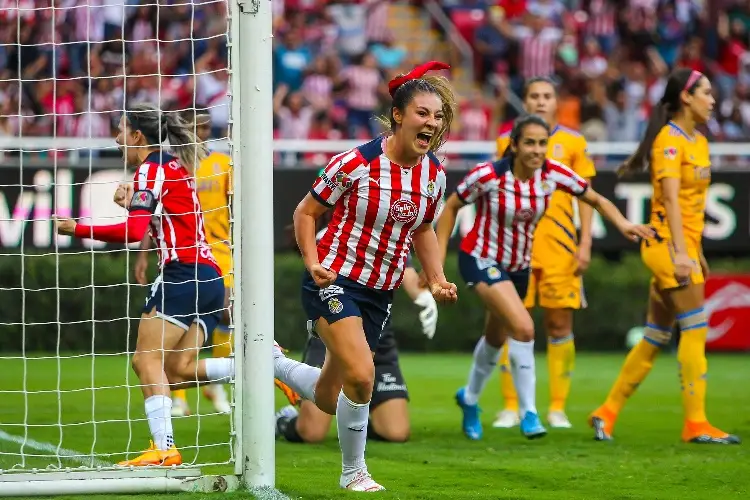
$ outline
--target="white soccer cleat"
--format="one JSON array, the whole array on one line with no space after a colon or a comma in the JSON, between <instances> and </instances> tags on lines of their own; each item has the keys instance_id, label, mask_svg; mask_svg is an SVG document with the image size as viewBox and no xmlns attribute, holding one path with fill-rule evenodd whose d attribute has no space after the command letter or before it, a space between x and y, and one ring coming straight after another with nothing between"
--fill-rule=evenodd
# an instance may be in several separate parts
<instances>
[{"instance_id":1,"label":"white soccer cleat","mask_svg":"<svg viewBox=\"0 0 750 500\"><path fill-rule=\"evenodd\" d=\"M211 401L216 411L220 413L226 414L231 412L231 407L225 390L223 384L211 384L203 387L203 395Z\"/></svg>"},{"instance_id":2,"label":"white soccer cleat","mask_svg":"<svg viewBox=\"0 0 750 500\"><path fill-rule=\"evenodd\" d=\"M547 416L547 420L551 428L566 428L564 429L572 428L572 425L564 411L550 411Z\"/></svg>"},{"instance_id":3,"label":"white soccer cleat","mask_svg":"<svg viewBox=\"0 0 750 500\"><path fill-rule=\"evenodd\" d=\"M361 468L356 473L347 475L346 476L342 475L340 479L340 487L351 491L364 492L368 492L385 491L384 487L373 480L366 468Z\"/></svg>"},{"instance_id":4,"label":"white soccer cleat","mask_svg":"<svg viewBox=\"0 0 750 500\"><path fill-rule=\"evenodd\" d=\"M172 400L171 417L182 417L189 416L191 413L188 403L184 400L180 398L173 398Z\"/></svg>"},{"instance_id":5,"label":"white soccer cleat","mask_svg":"<svg viewBox=\"0 0 750 500\"><path fill-rule=\"evenodd\" d=\"M281 357L285 357L284 352L280 345L275 341L274 340L273 351L272 350L274 359Z\"/></svg>"},{"instance_id":6,"label":"white soccer cleat","mask_svg":"<svg viewBox=\"0 0 750 500\"><path fill-rule=\"evenodd\" d=\"M501 410L497 415L496 419L492 425L495 428L511 428L516 426L520 424L520 418L517 412L510 410Z\"/></svg>"}]
</instances>

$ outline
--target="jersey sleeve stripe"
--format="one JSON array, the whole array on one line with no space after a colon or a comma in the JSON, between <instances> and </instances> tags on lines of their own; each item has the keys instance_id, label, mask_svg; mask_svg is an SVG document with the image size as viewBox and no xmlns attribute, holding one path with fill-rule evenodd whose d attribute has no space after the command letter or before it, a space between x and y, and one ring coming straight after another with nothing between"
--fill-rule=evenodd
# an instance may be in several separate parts
<instances>
[{"instance_id":1,"label":"jersey sleeve stripe","mask_svg":"<svg viewBox=\"0 0 750 500\"><path fill-rule=\"evenodd\" d=\"M309 192L316 201L329 208L334 206L334 203L329 202L319 194L316 192L315 188L311 188Z\"/></svg>"}]
</instances>

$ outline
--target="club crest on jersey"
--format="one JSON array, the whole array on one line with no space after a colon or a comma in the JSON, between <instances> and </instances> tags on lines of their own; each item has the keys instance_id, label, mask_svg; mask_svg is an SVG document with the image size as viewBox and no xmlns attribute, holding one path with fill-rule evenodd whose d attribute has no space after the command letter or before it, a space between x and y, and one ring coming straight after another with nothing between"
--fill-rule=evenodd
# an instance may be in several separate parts
<instances>
[{"instance_id":1,"label":"club crest on jersey","mask_svg":"<svg viewBox=\"0 0 750 500\"><path fill-rule=\"evenodd\" d=\"M676 158L677 154L677 148L673 147L669 147L664 149L664 157L670 160L674 160Z\"/></svg>"},{"instance_id":2,"label":"club crest on jersey","mask_svg":"<svg viewBox=\"0 0 750 500\"><path fill-rule=\"evenodd\" d=\"M332 314L338 314L342 312L343 310L343 304L339 299L335 298L331 298L328 302L328 306L329 310Z\"/></svg>"},{"instance_id":3,"label":"club crest on jersey","mask_svg":"<svg viewBox=\"0 0 750 500\"><path fill-rule=\"evenodd\" d=\"M552 194L554 190L554 186L550 182L546 180L542 182L542 190L545 196Z\"/></svg>"},{"instance_id":4,"label":"club crest on jersey","mask_svg":"<svg viewBox=\"0 0 750 500\"><path fill-rule=\"evenodd\" d=\"M560 144L555 144L553 148L553 156L557 158L561 158L562 157L564 153L563 146Z\"/></svg>"},{"instance_id":5,"label":"club crest on jersey","mask_svg":"<svg viewBox=\"0 0 750 500\"><path fill-rule=\"evenodd\" d=\"M391 217L397 221L405 224L413 221L417 218L418 212L418 207L414 202L408 199L398 199L392 206L390 212Z\"/></svg>"},{"instance_id":6,"label":"club crest on jersey","mask_svg":"<svg viewBox=\"0 0 750 500\"><path fill-rule=\"evenodd\" d=\"M525 208L516 212L515 217L514 215L514 220L518 222L527 222L533 218L534 213L531 209Z\"/></svg>"},{"instance_id":7,"label":"club crest on jersey","mask_svg":"<svg viewBox=\"0 0 750 500\"><path fill-rule=\"evenodd\" d=\"M351 187L353 180L345 173L340 171L336 173L335 178L336 183L344 189L347 189Z\"/></svg>"}]
</instances>

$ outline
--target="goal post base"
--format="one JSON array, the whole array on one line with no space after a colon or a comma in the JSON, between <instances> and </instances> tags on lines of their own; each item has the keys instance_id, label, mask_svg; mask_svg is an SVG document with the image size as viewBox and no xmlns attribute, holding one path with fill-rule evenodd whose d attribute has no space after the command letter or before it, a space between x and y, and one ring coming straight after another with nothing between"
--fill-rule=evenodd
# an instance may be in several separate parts
<instances>
[{"instance_id":1,"label":"goal post base","mask_svg":"<svg viewBox=\"0 0 750 500\"><path fill-rule=\"evenodd\" d=\"M103 471L73 471L0 474L0 497L17 497L98 494L126 494L149 493L187 492L203 493L237 491L241 486L239 478L233 475L202 475L199 468L162 469L150 468L141 470Z\"/></svg>"}]
</instances>

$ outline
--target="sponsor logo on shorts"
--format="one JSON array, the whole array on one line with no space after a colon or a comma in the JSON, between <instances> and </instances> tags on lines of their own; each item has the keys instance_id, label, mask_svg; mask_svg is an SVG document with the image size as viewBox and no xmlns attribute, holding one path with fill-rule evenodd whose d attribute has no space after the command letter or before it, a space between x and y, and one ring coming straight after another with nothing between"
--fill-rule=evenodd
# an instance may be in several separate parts
<instances>
[{"instance_id":1,"label":"sponsor logo on shorts","mask_svg":"<svg viewBox=\"0 0 750 500\"><path fill-rule=\"evenodd\" d=\"M377 392L388 392L401 391L406 392L407 388L405 384L398 384L398 379L391 373L382 373L382 381L378 381L377 388L376 387Z\"/></svg>"},{"instance_id":2,"label":"sponsor logo on shorts","mask_svg":"<svg viewBox=\"0 0 750 500\"><path fill-rule=\"evenodd\" d=\"M331 298L328 302L329 311L333 314L338 314L342 312L344 307L342 302L336 298L334 297L335 298Z\"/></svg>"},{"instance_id":3,"label":"sponsor logo on shorts","mask_svg":"<svg viewBox=\"0 0 750 500\"><path fill-rule=\"evenodd\" d=\"M319 294L320 300L324 302L333 297L339 295L343 295L344 291L342 287L337 285L330 285L326 288L319 290Z\"/></svg>"}]
</instances>

